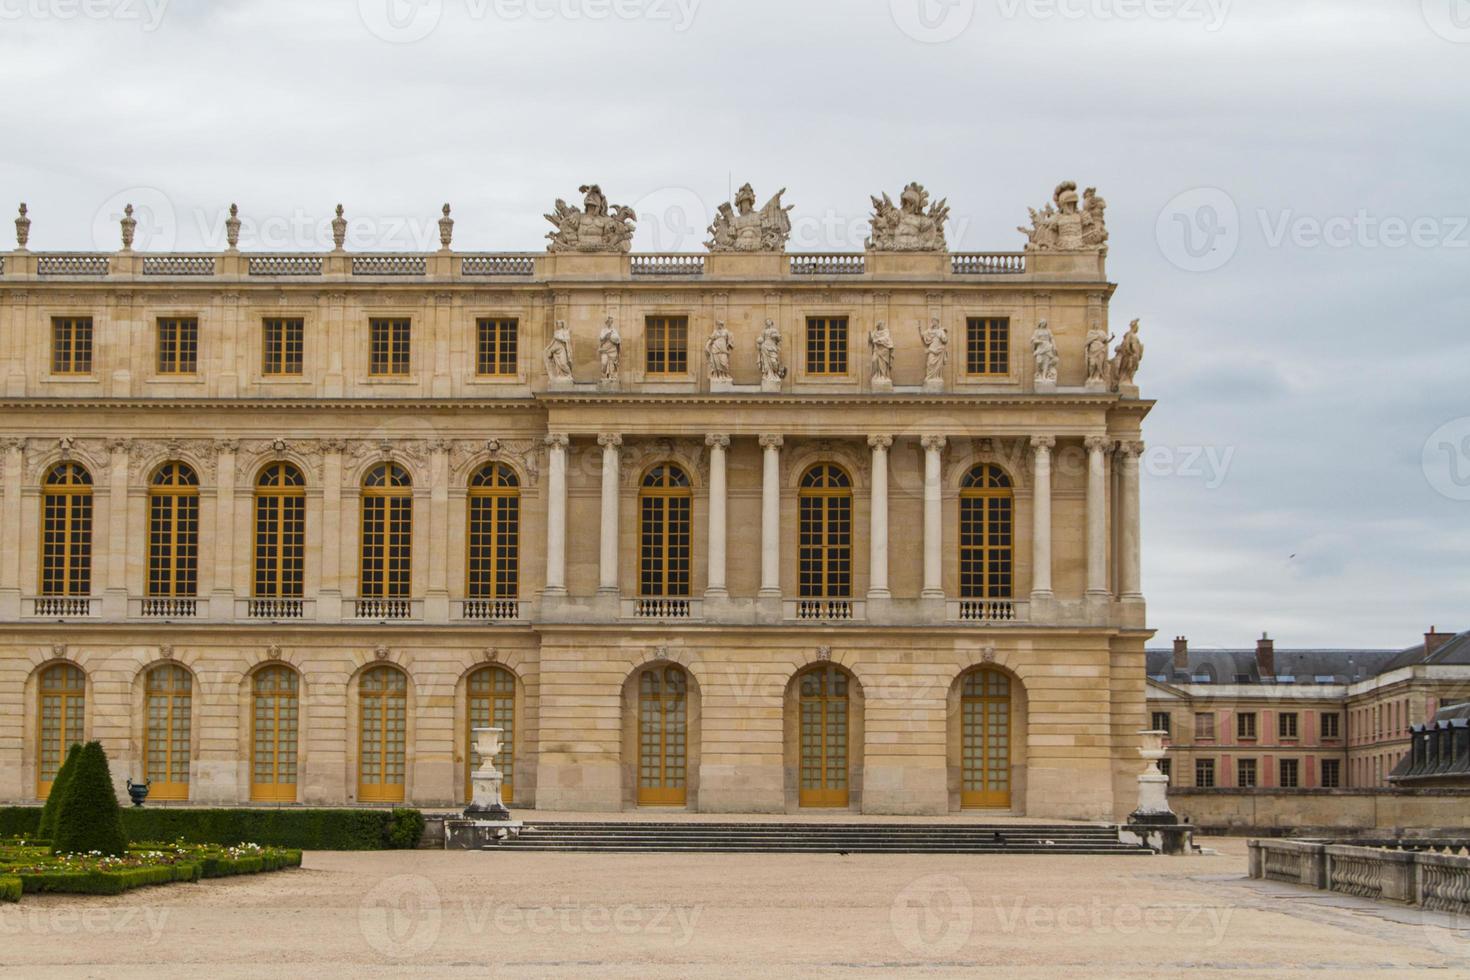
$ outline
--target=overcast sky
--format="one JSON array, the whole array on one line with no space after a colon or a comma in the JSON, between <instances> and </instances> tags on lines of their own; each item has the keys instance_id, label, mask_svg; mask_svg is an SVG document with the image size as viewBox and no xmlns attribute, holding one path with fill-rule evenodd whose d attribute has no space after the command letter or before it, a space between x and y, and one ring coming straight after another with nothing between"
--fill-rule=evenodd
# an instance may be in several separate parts
<instances>
[{"instance_id":1,"label":"overcast sky","mask_svg":"<svg viewBox=\"0 0 1470 980\"><path fill-rule=\"evenodd\" d=\"M541 250L549 205L591 179L641 215L635 250L699 250L710 212L749 179L763 199L783 185L796 208L794 248L861 248L870 195L918 179L953 206L952 248L1019 250L1027 206L1041 206L1061 178L1097 186L1108 201L1115 328L1141 316L1147 352L1139 383L1159 403L1146 424L1145 589L1160 642L1185 633L1195 645L1247 645L1265 629L1282 645L1404 646L1430 626L1470 629L1470 334L1465 330L1470 273L1470 0L359 0L0 0L0 214L27 200L35 250L114 249L122 202L138 205L145 249L223 247L225 206L241 203L244 248L320 248L334 203L345 202L359 250L436 247L438 206L452 201L459 249Z\"/></svg>"}]
</instances>

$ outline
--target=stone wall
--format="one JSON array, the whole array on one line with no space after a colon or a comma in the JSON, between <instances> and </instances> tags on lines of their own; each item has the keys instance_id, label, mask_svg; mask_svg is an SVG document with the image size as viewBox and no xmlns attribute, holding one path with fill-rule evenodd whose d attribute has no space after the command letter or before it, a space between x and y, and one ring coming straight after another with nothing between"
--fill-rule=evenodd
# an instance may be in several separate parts
<instances>
[{"instance_id":1,"label":"stone wall","mask_svg":"<svg viewBox=\"0 0 1470 980\"><path fill-rule=\"evenodd\" d=\"M1470 790L1431 790L1412 792L1378 789L1296 790L1182 789L1170 789L1170 803L1175 812L1207 834L1325 834L1334 836L1375 831L1414 835L1432 835L1438 831L1462 831L1470 826Z\"/></svg>"}]
</instances>

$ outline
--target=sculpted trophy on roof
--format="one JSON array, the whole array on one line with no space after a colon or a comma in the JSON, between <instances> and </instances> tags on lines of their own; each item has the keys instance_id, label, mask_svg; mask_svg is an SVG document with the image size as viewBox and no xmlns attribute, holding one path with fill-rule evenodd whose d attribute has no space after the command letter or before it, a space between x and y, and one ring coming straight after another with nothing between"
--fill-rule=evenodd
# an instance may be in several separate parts
<instances>
[{"instance_id":1,"label":"sculpted trophy on roof","mask_svg":"<svg viewBox=\"0 0 1470 980\"><path fill-rule=\"evenodd\" d=\"M943 225L949 215L947 200L941 200L930 206L928 192L918 182L912 182L902 191L899 202L896 206L886 192L880 197L871 197L875 213L870 217L872 235L866 242L866 249L877 251L946 251L947 247Z\"/></svg>"},{"instance_id":2,"label":"sculpted trophy on roof","mask_svg":"<svg viewBox=\"0 0 1470 980\"><path fill-rule=\"evenodd\" d=\"M737 192L733 208L730 202L721 203L713 223L708 229L713 238L705 245L713 252L744 251L783 251L790 234L791 224L788 212L795 206L782 206L781 199L787 189L782 188L759 211L755 210L756 195L751 185L747 182Z\"/></svg>"},{"instance_id":3,"label":"sculpted trophy on roof","mask_svg":"<svg viewBox=\"0 0 1470 980\"><path fill-rule=\"evenodd\" d=\"M1054 189L1053 201L1040 210L1028 209L1032 224L1030 228L1019 226L1017 230L1028 236L1026 251L1062 250L1077 251L1104 248L1108 238L1105 222L1106 201L1092 188L1086 188L1079 202L1076 182L1064 181Z\"/></svg>"},{"instance_id":4,"label":"sculpted trophy on roof","mask_svg":"<svg viewBox=\"0 0 1470 980\"><path fill-rule=\"evenodd\" d=\"M550 242L548 252L629 252L637 216L633 210L622 205L611 205L611 213L606 199L598 184L581 185L579 190L584 196L583 209L579 211L561 199L557 199L554 212L544 216L558 229L546 235Z\"/></svg>"}]
</instances>

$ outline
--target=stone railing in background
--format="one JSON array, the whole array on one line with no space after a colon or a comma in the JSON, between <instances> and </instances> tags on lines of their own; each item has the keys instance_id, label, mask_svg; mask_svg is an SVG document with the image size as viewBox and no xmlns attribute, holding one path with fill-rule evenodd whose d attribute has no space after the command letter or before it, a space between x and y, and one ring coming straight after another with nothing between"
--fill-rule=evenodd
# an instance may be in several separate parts
<instances>
[{"instance_id":1,"label":"stone railing in background","mask_svg":"<svg viewBox=\"0 0 1470 980\"><path fill-rule=\"evenodd\" d=\"M427 274L427 260L424 256L407 254L381 254L377 255L354 255L351 260L351 271L353 276L423 276Z\"/></svg>"},{"instance_id":2,"label":"stone railing in background","mask_svg":"<svg viewBox=\"0 0 1470 980\"><path fill-rule=\"evenodd\" d=\"M465 277L490 276L532 276L535 271L535 257L530 255L506 255L484 254L482 255L464 255L461 260L461 275Z\"/></svg>"},{"instance_id":3,"label":"stone railing in background","mask_svg":"<svg viewBox=\"0 0 1470 980\"><path fill-rule=\"evenodd\" d=\"M1026 272L1025 252L1005 252L1003 253L950 253L952 274L959 275L1022 274Z\"/></svg>"},{"instance_id":4,"label":"stone railing in background","mask_svg":"<svg viewBox=\"0 0 1470 980\"><path fill-rule=\"evenodd\" d=\"M59 254L37 256L36 274L40 276L108 276L110 267L110 256L103 254Z\"/></svg>"},{"instance_id":5,"label":"stone railing in background","mask_svg":"<svg viewBox=\"0 0 1470 980\"><path fill-rule=\"evenodd\" d=\"M1382 901L1394 901L1462 915L1470 912L1470 856L1413 849L1423 841L1393 841L1389 847L1288 840L1251 840L1249 844L1249 873L1251 878L1275 880ZM1467 849L1470 839L1450 842L1445 849L1458 852Z\"/></svg>"},{"instance_id":6,"label":"stone railing in background","mask_svg":"<svg viewBox=\"0 0 1470 980\"><path fill-rule=\"evenodd\" d=\"M866 253L805 253L789 255L789 274L796 276L863 275L866 270Z\"/></svg>"},{"instance_id":7,"label":"stone railing in background","mask_svg":"<svg viewBox=\"0 0 1470 980\"><path fill-rule=\"evenodd\" d=\"M705 269L705 256L701 254L675 253L647 253L630 255L630 273L636 276L703 276Z\"/></svg>"},{"instance_id":8,"label":"stone railing in background","mask_svg":"<svg viewBox=\"0 0 1470 980\"><path fill-rule=\"evenodd\" d=\"M216 264L214 256L198 255L158 255L156 256L144 256L142 262L142 275L147 276L215 276Z\"/></svg>"},{"instance_id":9,"label":"stone railing in background","mask_svg":"<svg viewBox=\"0 0 1470 980\"><path fill-rule=\"evenodd\" d=\"M247 271L250 276L321 276L323 266L322 257L317 255L289 254L287 255L261 255L249 257Z\"/></svg>"}]
</instances>

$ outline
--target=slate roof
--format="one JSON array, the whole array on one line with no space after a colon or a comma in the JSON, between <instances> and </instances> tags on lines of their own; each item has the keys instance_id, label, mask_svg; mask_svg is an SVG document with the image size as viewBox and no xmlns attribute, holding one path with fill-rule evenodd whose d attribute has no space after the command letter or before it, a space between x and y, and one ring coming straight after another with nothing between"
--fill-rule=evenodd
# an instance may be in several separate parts
<instances>
[{"instance_id":1,"label":"slate roof","mask_svg":"<svg viewBox=\"0 0 1470 980\"><path fill-rule=\"evenodd\" d=\"M1276 678L1263 680L1260 676L1255 649L1191 649L1188 653L1189 671L1177 672L1173 669L1173 649L1151 649L1146 651L1147 674L1151 678L1177 684L1194 682L1196 676L1206 674L1217 684L1245 684L1282 683L1281 678L1292 677L1296 684L1326 683L1345 684L1358 682L1397 668L1419 664L1470 664L1470 630L1444 641L1432 655L1425 657L1423 642L1401 650L1347 649L1275 649L1274 656Z\"/></svg>"}]
</instances>

